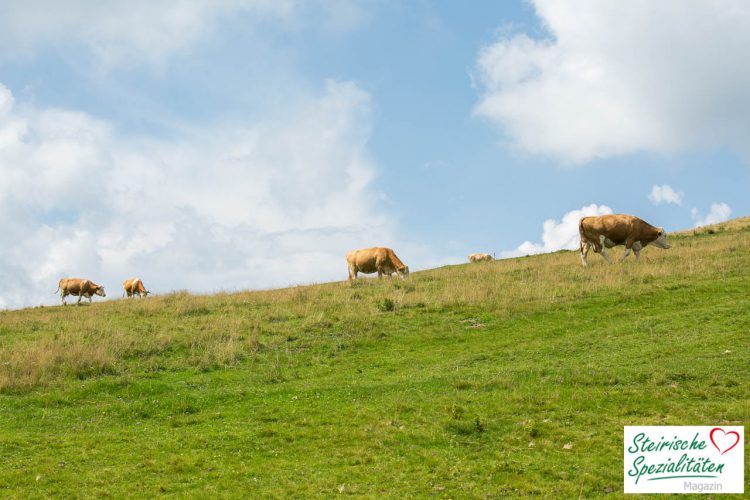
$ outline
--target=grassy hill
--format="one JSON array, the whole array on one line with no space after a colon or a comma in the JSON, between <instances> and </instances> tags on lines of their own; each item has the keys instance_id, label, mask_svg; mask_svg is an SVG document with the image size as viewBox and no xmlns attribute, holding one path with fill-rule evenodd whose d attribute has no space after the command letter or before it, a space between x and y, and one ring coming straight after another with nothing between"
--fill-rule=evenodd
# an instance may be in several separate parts
<instances>
[{"instance_id":1,"label":"grassy hill","mask_svg":"<svg viewBox=\"0 0 750 500\"><path fill-rule=\"evenodd\" d=\"M566 252L480 264L451 266L414 274L406 282L368 280L351 287L343 282L270 291L204 296L180 293L139 300L118 300L80 307L46 307L0 313L0 496L23 498L39 496L297 496L324 495L490 497L533 495L566 498L622 493L622 425L746 424L750 416L750 218L671 236L671 250L647 248L640 260L610 266L593 254L584 272L577 253Z\"/></svg>"}]
</instances>

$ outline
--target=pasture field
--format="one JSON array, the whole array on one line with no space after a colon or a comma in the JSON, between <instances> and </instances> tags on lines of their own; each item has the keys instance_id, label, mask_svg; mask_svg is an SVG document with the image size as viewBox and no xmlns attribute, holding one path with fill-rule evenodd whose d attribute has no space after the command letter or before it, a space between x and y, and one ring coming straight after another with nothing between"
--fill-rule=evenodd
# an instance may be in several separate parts
<instances>
[{"instance_id":1,"label":"pasture field","mask_svg":"<svg viewBox=\"0 0 750 500\"><path fill-rule=\"evenodd\" d=\"M671 250L645 248L641 261L609 265L592 253L585 271L576 251L485 263L457 265L412 274L406 282L366 280L351 286L342 282L269 291L199 296L177 293L137 300L116 300L87 306L49 307L0 312L0 498L67 497L290 497L353 495L371 497L503 497L582 498L622 496L623 425L745 425L750 416L750 217L670 236Z\"/></svg>"}]
</instances>

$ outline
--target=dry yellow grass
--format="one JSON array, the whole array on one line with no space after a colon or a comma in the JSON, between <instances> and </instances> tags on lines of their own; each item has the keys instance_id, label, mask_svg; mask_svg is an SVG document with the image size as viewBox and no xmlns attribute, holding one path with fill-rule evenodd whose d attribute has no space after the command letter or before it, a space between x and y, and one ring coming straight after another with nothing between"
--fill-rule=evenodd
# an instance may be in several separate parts
<instances>
[{"instance_id":1,"label":"dry yellow grass","mask_svg":"<svg viewBox=\"0 0 750 500\"><path fill-rule=\"evenodd\" d=\"M588 296L612 293L634 294L653 287L675 286L675 280L714 280L745 263L748 254L736 251L750 247L750 218L741 218L718 225L673 234L671 238L672 250L646 248L639 263L632 256L622 263L609 265L596 255L589 255L590 267L582 270L578 252L565 252L483 263L451 266L415 273L406 281L364 280L351 286L345 282L264 291L198 296L182 292L140 300L117 300L81 307L48 307L0 312L0 390L24 389L65 379L142 370L160 370L186 366L205 369L235 364L262 349L288 350L286 338L316 335L336 327L342 335L369 335L373 316L386 313L390 310L449 309L456 307L473 307L504 317L564 305Z\"/></svg>"},{"instance_id":2,"label":"dry yellow grass","mask_svg":"<svg viewBox=\"0 0 750 500\"><path fill-rule=\"evenodd\" d=\"M746 230L750 225L750 217L740 217L742 218L737 218L724 222L686 230L678 231L672 234L679 236L694 235L709 234L713 234L718 231L723 231L736 232Z\"/></svg>"}]
</instances>

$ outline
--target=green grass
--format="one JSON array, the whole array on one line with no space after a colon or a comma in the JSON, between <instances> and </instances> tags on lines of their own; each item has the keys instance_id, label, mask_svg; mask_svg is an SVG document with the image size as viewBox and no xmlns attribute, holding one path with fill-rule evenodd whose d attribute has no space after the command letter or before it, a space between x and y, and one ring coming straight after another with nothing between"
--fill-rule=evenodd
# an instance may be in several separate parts
<instances>
[{"instance_id":1,"label":"green grass","mask_svg":"<svg viewBox=\"0 0 750 500\"><path fill-rule=\"evenodd\" d=\"M624 425L745 425L750 415L750 314L750 218L672 237L672 250L645 249L642 260L609 266L594 254L584 272L577 253L568 252L489 263L452 266L414 274L408 281L344 283L204 297L180 293L141 300L120 300L79 307L50 307L0 312L0 497L112 496L295 497L343 495L409 497L506 497L585 498L622 495L622 434Z\"/></svg>"}]
</instances>

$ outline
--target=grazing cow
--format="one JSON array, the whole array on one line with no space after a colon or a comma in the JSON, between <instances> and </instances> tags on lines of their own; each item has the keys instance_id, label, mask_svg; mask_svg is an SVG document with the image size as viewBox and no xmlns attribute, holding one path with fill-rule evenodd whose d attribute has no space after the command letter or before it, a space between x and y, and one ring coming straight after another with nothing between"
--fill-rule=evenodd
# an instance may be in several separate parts
<instances>
[{"instance_id":1,"label":"grazing cow","mask_svg":"<svg viewBox=\"0 0 750 500\"><path fill-rule=\"evenodd\" d=\"M493 258L490 254L484 253L476 253L468 255L468 258L470 263L486 261L488 262L493 260Z\"/></svg>"},{"instance_id":2,"label":"grazing cow","mask_svg":"<svg viewBox=\"0 0 750 500\"><path fill-rule=\"evenodd\" d=\"M581 259L583 267L587 267L587 254L590 248L593 248L595 253L600 253L607 262L612 262L605 249L624 244L626 249L619 262L627 257L632 249L638 261L641 249L650 244L659 248L668 249L667 235L663 228L657 228L634 216L628 215L615 214L612 215L593 216L581 218L579 225Z\"/></svg>"},{"instance_id":3,"label":"grazing cow","mask_svg":"<svg viewBox=\"0 0 750 500\"><path fill-rule=\"evenodd\" d=\"M62 303L63 305L67 305L65 299L66 295L78 296L77 305L80 305L81 299L83 297L87 297L90 303L92 302L92 296L97 295L102 297L106 296L105 291L103 286L98 285L87 279L71 278L64 278L59 281L58 288L55 293L60 292Z\"/></svg>"},{"instance_id":4,"label":"grazing cow","mask_svg":"<svg viewBox=\"0 0 750 500\"><path fill-rule=\"evenodd\" d=\"M147 296L150 292L146 290L142 282L139 278L133 278L123 281L123 287L124 291L123 296L127 294L127 297L130 298L137 294L139 298Z\"/></svg>"},{"instance_id":5,"label":"grazing cow","mask_svg":"<svg viewBox=\"0 0 750 500\"><path fill-rule=\"evenodd\" d=\"M402 279L409 275L409 268L398 258L393 250L389 248L377 247L364 249L349 251L346 256L349 273L349 281L356 279L358 272L369 274L377 272L379 279L385 274L391 277L394 272Z\"/></svg>"}]
</instances>

